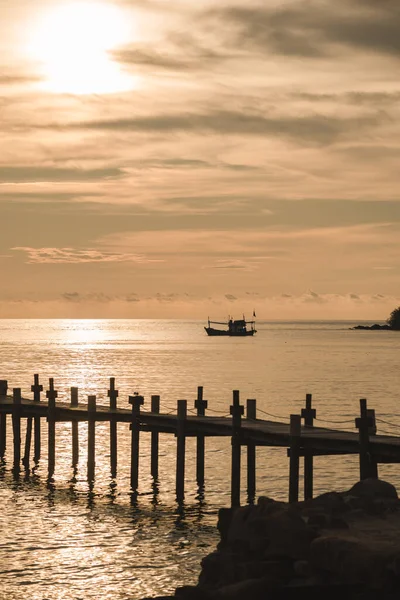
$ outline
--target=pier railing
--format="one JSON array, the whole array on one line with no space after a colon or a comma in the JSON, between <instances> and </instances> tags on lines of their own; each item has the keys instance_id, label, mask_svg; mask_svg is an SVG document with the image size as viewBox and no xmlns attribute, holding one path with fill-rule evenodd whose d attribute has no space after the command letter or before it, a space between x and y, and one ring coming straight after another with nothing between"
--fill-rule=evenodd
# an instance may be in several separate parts
<instances>
[{"instance_id":1,"label":"pier railing","mask_svg":"<svg viewBox=\"0 0 400 600\"><path fill-rule=\"evenodd\" d=\"M35 374L31 398L23 398L19 387L9 390L7 380L0 380L0 459L4 459L6 452L8 420L12 421L12 469L16 478L23 468L29 471L31 464L32 434L33 438L33 463L37 464L41 456L42 433L42 420L47 421L47 435L48 479L53 479L57 463L56 422L71 422L72 452L72 466L76 466L79 460L79 422L87 422L87 476L89 483L95 479L96 433L96 422L110 422L110 471L112 478L117 476L117 423L127 423L131 434L130 484L133 492L137 491L139 483L140 453L140 432L150 432L151 458L150 470L153 478L158 479L160 432L176 436L176 500L183 503L185 491L186 437L196 437L196 478L198 486L203 486L205 479L205 442L207 437L229 437L231 441L231 505L240 506L242 446L247 448L247 496L250 503L254 501L256 490L256 451L258 446L285 447L289 458L289 501L296 502L299 498L300 462L304 459L304 499L313 498L314 456L346 454L359 454L360 479L378 477L378 464L400 462L400 438L385 431L377 435L377 421L387 426L395 427L394 423L375 417L375 411L368 408L366 399L360 399L360 416L354 419L325 422L329 425L346 425L340 429L316 426L317 414L312 404L312 394L307 394L300 414L290 414L289 423L258 417L256 399L247 399L246 407L240 403L240 391L234 390L228 416L221 416L212 411L203 397L203 387L199 386L193 409L188 407L187 399L178 400L176 411L160 412L160 396L152 395L148 410L143 396L136 394L128 397L130 408L117 407L119 392L115 386L115 378L109 379L108 406L98 405L96 395L89 395L85 403L80 401L78 388L70 387L70 401L60 401L52 377L43 398L43 386L39 382L39 375ZM21 422L26 419L24 451L21 455ZM265 417L279 418L259 409L258 413Z\"/></svg>"}]
</instances>

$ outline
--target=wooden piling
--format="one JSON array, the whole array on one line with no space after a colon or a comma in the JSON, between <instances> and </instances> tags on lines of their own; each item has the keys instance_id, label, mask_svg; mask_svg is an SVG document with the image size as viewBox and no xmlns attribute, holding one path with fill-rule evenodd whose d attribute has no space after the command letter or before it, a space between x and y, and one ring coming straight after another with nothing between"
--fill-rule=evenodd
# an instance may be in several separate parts
<instances>
[{"instance_id":1,"label":"wooden piling","mask_svg":"<svg viewBox=\"0 0 400 600\"><path fill-rule=\"evenodd\" d=\"M372 436L376 435L377 431L375 409L367 409L367 415L370 419L369 431L369 435ZM369 453L370 467L370 477L377 478L379 477L378 470L378 464L377 460L375 456Z\"/></svg>"},{"instance_id":2,"label":"wooden piling","mask_svg":"<svg viewBox=\"0 0 400 600\"><path fill-rule=\"evenodd\" d=\"M360 480L372 477L377 477L378 475L377 462L375 458L371 456L369 438L370 432L370 428L374 426L374 420L370 413L368 413L367 404L367 400L364 398L360 400L360 417L355 419L355 424L359 431L359 449Z\"/></svg>"},{"instance_id":3,"label":"wooden piling","mask_svg":"<svg viewBox=\"0 0 400 600\"><path fill-rule=\"evenodd\" d=\"M88 482L91 483L95 480L95 436L96 402L96 396L91 394L88 398L88 449L87 468L87 472Z\"/></svg>"},{"instance_id":4,"label":"wooden piling","mask_svg":"<svg viewBox=\"0 0 400 600\"><path fill-rule=\"evenodd\" d=\"M304 449L304 500L311 499L313 496L313 454L312 449ZM312 394L306 394L306 407L301 410L301 416L304 420L304 425L307 427L313 427L313 422L316 417L316 410L312 408Z\"/></svg>"},{"instance_id":5,"label":"wooden piling","mask_svg":"<svg viewBox=\"0 0 400 600\"><path fill-rule=\"evenodd\" d=\"M156 429L151 432L151 474L154 479L158 479L159 459L159 433ZM155 414L159 414L160 410L160 395L151 395L151 412Z\"/></svg>"},{"instance_id":6,"label":"wooden piling","mask_svg":"<svg viewBox=\"0 0 400 600\"><path fill-rule=\"evenodd\" d=\"M117 423L114 418L110 418L110 458L111 476L115 479L117 472ZM115 389L115 379L113 376L110 380L110 387L107 393L110 400L110 410L117 410L117 400L119 393L119 391Z\"/></svg>"},{"instance_id":7,"label":"wooden piling","mask_svg":"<svg viewBox=\"0 0 400 600\"><path fill-rule=\"evenodd\" d=\"M137 491L139 480L139 445L140 423L140 406L144 404L144 400L143 396L135 395L133 396L129 396L129 403L131 404L132 408L131 435L131 473L130 482L132 491Z\"/></svg>"},{"instance_id":8,"label":"wooden piling","mask_svg":"<svg viewBox=\"0 0 400 600\"><path fill-rule=\"evenodd\" d=\"M177 414L178 418L177 429L177 445L176 468L176 498L178 503L182 503L184 499L185 468L185 423L187 416L187 400L178 400L177 405Z\"/></svg>"},{"instance_id":9,"label":"wooden piling","mask_svg":"<svg viewBox=\"0 0 400 600\"><path fill-rule=\"evenodd\" d=\"M231 507L240 507L240 485L241 463L241 418L244 413L244 407L240 405L239 398L239 390L233 390L233 403L230 407L230 413L232 416L232 431L231 442L232 448L231 471Z\"/></svg>"},{"instance_id":10,"label":"wooden piling","mask_svg":"<svg viewBox=\"0 0 400 600\"><path fill-rule=\"evenodd\" d=\"M72 466L75 468L79 461L79 427L77 419L73 419L71 423L72 441ZM78 387L70 387L70 394L71 398L70 403L71 408L75 408L78 407Z\"/></svg>"},{"instance_id":11,"label":"wooden piling","mask_svg":"<svg viewBox=\"0 0 400 600\"><path fill-rule=\"evenodd\" d=\"M41 423L40 416L34 416L34 461L37 462L39 461L41 452ZM41 399L41 393L43 390L43 386L39 382L39 375L35 373L34 378L34 383L31 387L31 391L33 392L33 400L39 403Z\"/></svg>"},{"instance_id":12,"label":"wooden piling","mask_svg":"<svg viewBox=\"0 0 400 600\"><path fill-rule=\"evenodd\" d=\"M289 470L289 502L297 502L299 495L299 463L300 447L301 425L301 415L290 414L290 448L289 455L290 459Z\"/></svg>"},{"instance_id":13,"label":"wooden piling","mask_svg":"<svg viewBox=\"0 0 400 600\"><path fill-rule=\"evenodd\" d=\"M256 444L252 441L247 441L247 487L248 503L253 505L254 501L256 492ZM249 420L256 420L256 399L247 399L246 408L246 418Z\"/></svg>"},{"instance_id":14,"label":"wooden piling","mask_svg":"<svg viewBox=\"0 0 400 600\"><path fill-rule=\"evenodd\" d=\"M55 469L55 420L56 404L56 400L58 393L54 388L54 379L50 377L49 382L49 390L45 393L48 400L48 414L47 418L48 424L48 478L50 479L53 477Z\"/></svg>"},{"instance_id":15,"label":"wooden piling","mask_svg":"<svg viewBox=\"0 0 400 600\"><path fill-rule=\"evenodd\" d=\"M4 458L5 453L6 449L7 427L7 416L5 412L4 414L0 414L0 458ZM0 380L0 396L7 396L8 384L7 380Z\"/></svg>"},{"instance_id":16,"label":"wooden piling","mask_svg":"<svg viewBox=\"0 0 400 600\"><path fill-rule=\"evenodd\" d=\"M13 410L12 414L13 436L13 448L14 452L13 463L13 468L14 474L19 474L20 470L21 456L21 388L13 388Z\"/></svg>"},{"instance_id":17,"label":"wooden piling","mask_svg":"<svg viewBox=\"0 0 400 600\"><path fill-rule=\"evenodd\" d=\"M204 485L205 459L205 435L197 435L196 446L196 478L198 486L200 487ZM205 411L208 405L207 401L203 399L203 387L200 385L197 389L197 398L195 402L195 407L197 410L197 416L205 416Z\"/></svg>"},{"instance_id":18,"label":"wooden piling","mask_svg":"<svg viewBox=\"0 0 400 600\"><path fill-rule=\"evenodd\" d=\"M32 433L32 429L33 419L32 417L28 417L27 420L26 430L24 455L22 461L23 464L26 470L29 470L30 458L30 453Z\"/></svg>"}]
</instances>

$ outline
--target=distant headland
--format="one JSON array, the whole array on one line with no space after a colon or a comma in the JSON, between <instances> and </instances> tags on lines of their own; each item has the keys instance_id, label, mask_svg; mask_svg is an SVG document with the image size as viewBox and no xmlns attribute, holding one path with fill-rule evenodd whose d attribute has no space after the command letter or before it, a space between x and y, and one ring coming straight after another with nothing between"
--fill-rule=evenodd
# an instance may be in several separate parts
<instances>
[{"instance_id":1,"label":"distant headland","mask_svg":"<svg viewBox=\"0 0 400 600\"><path fill-rule=\"evenodd\" d=\"M351 328L351 329L355 330L387 330L400 331L400 306L391 312L391 313L385 324L374 324L369 326L367 325L358 325Z\"/></svg>"}]
</instances>

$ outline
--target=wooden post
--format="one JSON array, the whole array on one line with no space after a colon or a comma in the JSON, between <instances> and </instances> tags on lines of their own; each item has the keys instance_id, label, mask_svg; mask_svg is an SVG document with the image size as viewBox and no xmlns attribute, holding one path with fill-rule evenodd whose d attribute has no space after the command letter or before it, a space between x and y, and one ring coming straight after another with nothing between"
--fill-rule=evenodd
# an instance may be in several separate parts
<instances>
[{"instance_id":1,"label":"wooden post","mask_svg":"<svg viewBox=\"0 0 400 600\"><path fill-rule=\"evenodd\" d=\"M95 475L95 433L96 411L96 395L89 395L88 398L88 451L87 468L87 472L88 482L91 483L94 481Z\"/></svg>"},{"instance_id":2,"label":"wooden post","mask_svg":"<svg viewBox=\"0 0 400 600\"><path fill-rule=\"evenodd\" d=\"M137 491L139 480L139 445L140 423L140 406L144 404L144 400L143 396L136 395L132 396L129 396L129 402L132 406L132 420L130 428L131 428L131 473L130 482L132 491Z\"/></svg>"},{"instance_id":3,"label":"wooden post","mask_svg":"<svg viewBox=\"0 0 400 600\"><path fill-rule=\"evenodd\" d=\"M34 461L37 462L39 461L41 452L41 423L40 416L34 416ZM34 383L31 387L31 391L33 392L33 400L39 403L41 399L41 393L43 390L43 386L39 384L39 375L35 373L34 378Z\"/></svg>"},{"instance_id":4,"label":"wooden post","mask_svg":"<svg viewBox=\"0 0 400 600\"><path fill-rule=\"evenodd\" d=\"M233 403L230 407L230 413L232 416L232 434L231 441L232 449L231 472L231 507L240 507L240 483L241 461L241 418L244 413L244 407L240 405L239 398L239 390L233 390Z\"/></svg>"},{"instance_id":5,"label":"wooden post","mask_svg":"<svg viewBox=\"0 0 400 600\"><path fill-rule=\"evenodd\" d=\"M252 441L247 441L247 487L248 503L253 505L254 501L256 492L256 444ZM246 418L249 420L256 420L256 399L247 399L246 410Z\"/></svg>"},{"instance_id":6,"label":"wooden post","mask_svg":"<svg viewBox=\"0 0 400 600\"><path fill-rule=\"evenodd\" d=\"M151 432L151 474L154 479L158 479L158 473L159 451L159 433L156 429ZM151 395L151 412L159 415L160 409L160 395Z\"/></svg>"},{"instance_id":7,"label":"wooden post","mask_svg":"<svg viewBox=\"0 0 400 600\"><path fill-rule=\"evenodd\" d=\"M371 419L372 423L369 427L369 435L372 436L376 435L377 431L375 411L374 409L367 409L367 417ZM375 456L370 454L369 456L370 460L370 477L375 478L379 478L378 471L378 463Z\"/></svg>"},{"instance_id":8,"label":"wooden post","mask_svg":"<svg viewBox=\"0 0 400 600\"><path fill-rule=\"evenodd\" d=\"M375 410L367 408L367 415L371 420L369 427L369 435L376 435L377 431L376 420Z\"/></svg>"},{"instance_id":9,"label":"wooden post","mask_svg":"<svg viewBox=\"0 0 400 600\"><path fill-rule=\"evenodd\" d=\"M48 423L48 478L50 479L53 477L55 469L55 421L56 399L58 395L57 391L54 388L54 379L50 377L49 382L49 390L45 393L48 400L48 415L47 419Z\"/></svg>"},{"instance_id":10,"label":"wooden post","mask_svg":"<svg viewBox=\"0 0 400 600\"><path fill-rule=\"evenodd\" d=\"M178 419L177 424L177 446L176 469L176 498L178 503L182 503L184 499L185 466L185 423L187 416L187 400L178 400L177 405L177 415Z\"/></svg>"},{"instance_id":11,"label":"wooden post","mask_svg":"<svg viewBox=\"0 0 400 600\"><path fill-rule=\"evenodd\" d=\"M289 454L290 458L289 475L289 502L297 502L299 494L299 455L300 447L301 425L301 415L290 414L290 447Z\"/></svg>"},{"instance_id":12,"label":"wooden post","mask_svg":"<svg viewBox=\"0 0 400 600\"><path fill-rule=\"evenodd\" d=\"M196 450L196 477L197 483L200 487L204 485L205 458L205 436L200 434L201 435L197 435ZM197 398L194 405L197 410L197 416L205 416L205 411L208 405L207 401L203 399L203 387L198 385L197 392Z\"/></svg>"},{"instance_id":13,"label":"wooden post","mask_svg":"<svg viewBox=\"0 0 400 600\"><path fill-rule=\"evenodd\" d=\"M13 388L13 410L12 414L13 436L14 455L13 468L14 474L18 475L20 471L21 455L21 388Z\"/></svg>"},{"instance_id":14,"label":"wooden post","mask_svg":"<svg viewBox=\"0 0 400 600\"><path fill-rule=\"evenodd\" d=\"M4 414L0 414L0 458L4 458L6 448L7 426L7 416L5 412ZM7 380L0 380L0 396L7 396L8 384Z\"/></svg>"},{"instance_id":15,"label":"wooden post","mask_svg":"<svg viewBox=\"0 0 400 600\"><path fill-rule=\"evenodd\" d=\"M110 420L110 457L111 475L114 479L117 473L117 422L112 417ZM107 394L110 399L110 410L117 410L117 400L119 393L115 388L115 379L113 376L110 380L110 387Z\"/></svg>"},{"instance_id":16,"label":"wooden post","mask_svg":"<svg viewBox=\"0 0 400 600\"><path fill-rule=\"evenodd\" d=\"M304 449L304 500L311 499L313 496L313 454L312 449ZM307 427L313 427L313 422L316 417L316 410L312 408L312 394L306 394L306 407L301 410L301 416L304 420L304 425Z\"/></svg>"},{"instance_id":17,"label":"wooden post","mask_svg":"<svg viewBox=\"0 0 400 600\"><path fill-rule=\"evenodd\" d=\"M72 466L75 468L79 461L79 430L78 421L75 419L73 419L71 424L72 436ZM70 390L71 397L70 404L71 408L74 408L78 407L78 387L71 387Z\"/></svg>"},{"instance_id":18,"label":"wooden post","mask_svg":"<svg viewBox=\"0 0 400 600\"><path fill-rule=\"evenodd\" d=\"M361 480L371 477L377 477L377 464L375 459L371 456L370 451L369 437L370 433L370 428L374 426L374 422L372 417L368 415L367 403L367 399L360 399L360 417L355 419L355 424L359 431L359 444L360 448L359 453L360 475Z\"/></svg>"},{"instance_id":19,"label":"wooden post","mask_svg":"<svg viewBox=\"0 0 400 600\"><path fill-rule=\"evenodd\" d=\"M33 421L32 417L28 417L27 420L26 430L25 445L24 458L23 456L22 462L26 470L29 470L30 458L30 453L32 433L32 425Z\"/></svg>"}]
</instances>

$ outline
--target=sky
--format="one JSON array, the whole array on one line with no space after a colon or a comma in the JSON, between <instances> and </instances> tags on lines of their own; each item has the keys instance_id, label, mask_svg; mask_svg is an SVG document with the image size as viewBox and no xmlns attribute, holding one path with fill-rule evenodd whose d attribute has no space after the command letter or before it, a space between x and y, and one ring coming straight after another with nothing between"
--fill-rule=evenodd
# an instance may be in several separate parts
<instances>
[{"instance_id":1,"label":"sky","mask_svg":"<svg viewBox=\"0 0 400 600\"><path fill-rule=\"evenodd\" d=\"M0 122L2 145L0 167L0 318L178 318L211 319L251 317L254 309L258 319L385 319L400 302L400 109L400 5L398 0L262 0L201 0L112 0L106 1L0 0Z\"/></svg>"}]
</instances>

